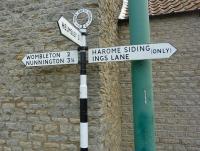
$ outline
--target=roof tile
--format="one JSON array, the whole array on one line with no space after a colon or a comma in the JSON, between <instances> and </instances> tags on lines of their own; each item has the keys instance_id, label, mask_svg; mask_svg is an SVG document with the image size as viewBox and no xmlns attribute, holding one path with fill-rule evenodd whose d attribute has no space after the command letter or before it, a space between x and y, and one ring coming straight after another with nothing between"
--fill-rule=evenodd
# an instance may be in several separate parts
<instances>
[{"instance_id":1,"label":"roof tile","mask_svg":"<svg viewBox=\"0 0 200 151\"><path fill-rule=\"evenodd\" d=\"M149 13L151 16L162 15L181 12L186 12L200 9L200 0L149 0ZM128 18L128 0L123 0L123 4L121 12L119 16L119 19L124 19Z\"/></svg>"}]
</instances>

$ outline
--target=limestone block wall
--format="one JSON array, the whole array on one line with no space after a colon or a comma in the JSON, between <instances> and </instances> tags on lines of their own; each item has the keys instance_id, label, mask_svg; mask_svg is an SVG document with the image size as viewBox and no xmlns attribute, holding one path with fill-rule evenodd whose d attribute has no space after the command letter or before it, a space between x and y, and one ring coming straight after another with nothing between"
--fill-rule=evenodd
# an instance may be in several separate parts
<instances>
[{"instance_id":1,"label":"limestone block wall","mask_svg":"<svg viewBox=\"0 0 200 151\"><path fill-rule=\"evenodd\" d=\"M34 67L29 68L24 66L21 61L25 54L30 53L58 51L71 50L78 49L76 45L68 39L60 35L57 23L58 19L63 15L68 20L72 22L73 13L83 7L91 9L94 15L97 16L97 9L98 5L96 1L78 0L73 1L57 0L27 0L22 0L16 1L2 1L0 7L0 97L0 150L7 151L63 151L61 150L75 151L79 151L79 65L64 65L56 66ZM91 66L88 70L90 82L88 80L89 88L89 105L90 135L89 144L91 148L94 146L99 150L101 134L101 130L99 125L101 114L99 113L101 106L96 102L100 101L99 84L99 77L96 69ZM96 29L98 25L98 18L94 17L93 22L89 29L88 43L92 48L98 44L98 39L96 36Z\"/></svg>"},{"instance_id":2,"label":"limestone block wall","mask_svg":"<svg viewBox=\"0 0 200 151\"><path fill-rule=\"evenodd\" d=\"M0 104L0 150L7 151L67 151L79 151L79 83L79 65L67 65L36 67L25 67L21 61L25 54L32 53L73 50L77 49L77 45L68 39L60 35L59 29L57 23L58 19L63 15L71 24L73 15L79 8L89 8L93 14L93 21L88 30L87 43L90 48L103 47L115 45L118 41L117 30L117 17L120 10L119 1L101 0L67 0L21 0L17 1L11 0L9 1L2 1L0 7ZM89 150L94 151L107 151L111 150L120 151L121 133L121 97L119 79L119 67L116 63L108 64L87 64L88 82L88 105L89 127Z\"/></svg>"},{"instance_id":3,"label":"limestone block wall","mask_svg":"<svg viewBox=\"0 0 200 151\"><path fill-rule=\"evenodd\" d=\"M104 150L107 151L121 151L121 145L120 147L121 141L121 96L119 79L120 77L119 67L117 63L99 63L100 72L101 88L100 92L101 94L102 105L102 109L105 115L102 119L103 137L103 143L105 146ZM100 20L99 18L100 23L99 30L99 47L109 47L117 45L118 39L118 32L117 19L120 9L120 5L118 5L122 2L118 0L99 0L99 12Z\"/></svg>"},{"instance_id":4,"label":"limestone block wall","mask_svg":"<svg viewBox=\"0 0 200 151\"><path fill-rule=\"evenodd\" d=\"M177 48L177 52L171 58L163 60L154 60L153 63L154 98L155 102L156 132L157 151L200 151L200 131L199 127L200 117L199 119L200 113L199 111L200 107L199 99L200 100L200 60L199 58L200 54L199 49L200 51L200 21L199 14L196 12L192 13L158 17L152 17L150 21L151 25L151 43L165 42L169 42ZM121 64L121 73L121 85L123 97L122 102L122 151L132 151L133 144L132 141L132 118L129 117L132 115L130 88L130 62ZM128 22L120 24L119 34L121 45L129 44Z\"/></svg>"}]
</instances>

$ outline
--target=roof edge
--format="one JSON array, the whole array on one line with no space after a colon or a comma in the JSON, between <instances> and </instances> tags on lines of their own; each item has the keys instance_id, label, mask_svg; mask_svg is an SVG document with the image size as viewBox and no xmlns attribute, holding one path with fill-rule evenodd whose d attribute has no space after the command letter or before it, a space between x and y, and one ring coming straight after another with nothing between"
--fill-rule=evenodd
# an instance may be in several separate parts
<instances>
[{"instance_id":1,"label":"roof edge","mask_svg":"<svg viewBox=\"0 0 200 151\"><path fill-rule=\"evenodd\" d=\"M197 9L195 10L186 11L182 12L176 12L167 14L153 15L149 15L150 20L151 19L162 18L167 17L182 16L191 14L195 14L199 15L200 18L200 9ZM126 19L118 19L118 25L122 25L121 24L129 22L129 18L124 18Z\"/></svg>"},{"instance_id":2,"label":"roof edge","mask_svg":"<svg viewBox=\"0 0 200 151\"><path fill-rule=\"evenodd\" d=\"M200 10L200 5L199 5L198 5L195 7L188 9L185 8L184 10L183 8L179 10L173 9L170 11L169 12L165 11L154 13L152 12L153 4L151 2L151 0L149 0L149 13L150 15L148 16L160 16L172 14L172 15L181 13L190 12L196 11ZM118 20L124 20L128 19L128 0L123 0L123 4L121 10L121 11L118 17ZM200 0L198 0L199 2L199 4L200 4ZM152 7L150 6L152 5ZM160 9L162 9L161 7Z\"/></svg>"}]
</instances>

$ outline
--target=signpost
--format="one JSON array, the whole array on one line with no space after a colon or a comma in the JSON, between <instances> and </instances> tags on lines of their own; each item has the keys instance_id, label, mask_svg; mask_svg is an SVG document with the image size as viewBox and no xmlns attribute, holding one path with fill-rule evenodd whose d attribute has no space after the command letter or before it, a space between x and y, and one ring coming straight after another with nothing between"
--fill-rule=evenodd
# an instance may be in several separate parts
<instances>
[{"instance_id":1,"label":"signpost","mask_svg":"<svg viewBox=\"0 0 200 151\"><path fill-rule=\"evenodd\" d=\"M89 63L106 62L118 61L135 60L141 60L154 59L169 58L172 54L176 52L176 48L175 48L171 45L168 43L158 43L156 44L149 44L139 45L123 46L113 47L103 48L99 48L89 49L88 55L88 59Z\"/></svg>"},{"instance_id":2,"label":"signpost","mask_svg":"<svg viewBox=\"0 0 200 151\"><path fill-rule=\"evenodd\" d=\"M76 50L72 50L74 51L68 51L52 52L42 53L26 54L22 61L26 66L41 66L54 65L71 64L77 64L78 62L78 51Z\"/></svg>"},{"instance_id":3,"label":"signpost","mask_svg":"<svg viewBox=\"0 0 200 151\"><path fill-rule=\"evenodd\" d=\"M154 134L153 126L148 127L149 123L153 125L153 120L152 109L153 104L151 100L152 96L151 87L151 69L149 60L154 59L168 58L176 52L176 48L168 43L146 44L139 44L142 43L149 43L148 33L148 29L140 36L145 39L138 42L134 42L138 45L122 46L103 48L99 48L89 49L88 54L88 63L108 62L117 61L138 60L142 60L140 61L134 62L135 64L134 82L138 86L133 87L134 91L135 103L134 115L135 123L135 135L137 136L135 140L136 150L138 148L144 151L154 151L154 139L152 138ZM87 32L86 28L91 24L92 20L92 14L89 10L85 9L79 9L75 14L73 18L73 23L79 30L72 25L62 16L58 21L58 25L60 29L61 34L68 38L74 42L79 45L78 50L69 51L52 52L42 53L26 54L22 61L26 66L45 66L50 65L73 64L78 64L78 52L79 50L80 60L80 151L88 151L88 126L87 103L87 86L86 63L86 52L88 49L86 42L86 38ZM78 16L83 13L86 13L88 20L83 24L79 24L77 20ZM135 37L140 37L136 30ZM146 132L136 130L142 128ZM143 20L145 20L146 13L144 13ZM134 3L134 6L139 9L138 6ZM149 150L145 149L151 146ZM133 2L140 1L141 0L136 0ZM143 81L139 84L138 81ZM145 1L143 0L140 4L141 4ZM146 39L144 38L147 33ZM141 28L143 30L147 28ZM150 78L148 81L148 75ZM140 70L142 72L137 72ZM146 140L141 139L145 138Z\"/></svg>"},{"instance_id":4,"label":"signpost","mask_svg":"<svg viewBox=\"0 0 200 151\"><path fill-rule=\"evenodd\" d=\"M68 38L80 46L82 46L84 44L84 40L82 35L80 31L79 31L72 25L62 16L58 21L59 28L62 35Z\"/></svg>"},{"instance_id":5,"label":"signpost","mask_svg":"<svg viewBox=\"0 0 200 151\"><path fill-rule=\"evenodd\" d=\"M85 9L79 9L75 14L73 20L74 25L81 31L84 41L84 43L78 48L80 56L80 151L88 151L88 121L87 102L87 97L88 99L87 91L88 93L87 87L87 83L86 64L86 52L88 49L86 42L86 38L87 32L86 28L91 24L92 20L92 14L89 10ZM78 24L77 17L84 12L86 14L88 19L87 19L86 23L82 24Z\"/></svg>"},{"instance_id":6,"label":"signpost","mask_svg":"<svg viewBox=\"0 0 200 151\"><path fill-rule=\"evenodd\" d=\"M91 24L92 20L92 14L90 10L84 9L79 9L75 14L73 18L73 22L76 27L80 29L79 30L77 29L66 20L63 16L58 20L58 24L61 34L74 42L79 45L78 50L79 50L80 58L80 150L83 151L88 151L88 125L87 104L87 85L86 64L86 52L88 48L86 44L86 38L87 32L86 28ZM42 53L26 54L22 61L26 66L44 66L51 65L72 64L77 64L78 62L78 52L79 51L75 50L74 51L70 51L52 52ZM83 13L87 14L87 21L83 24L79 24L77 20L79 15Z\"/></svg>"}]
</instances>

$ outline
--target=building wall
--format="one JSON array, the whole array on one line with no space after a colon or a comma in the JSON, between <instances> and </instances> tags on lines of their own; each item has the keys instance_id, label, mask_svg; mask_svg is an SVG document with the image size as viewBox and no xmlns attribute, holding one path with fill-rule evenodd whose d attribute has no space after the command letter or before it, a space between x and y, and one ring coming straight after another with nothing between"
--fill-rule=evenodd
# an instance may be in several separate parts
<instances>
[{"instance_id":1,"label":"building wall","mask_svg":"<svg viewBox=\"0 0 200 151\"><path fill-rule=\"evenodd\" d=\"M72 22L73 13L78 10L83 4L78 1L44 1L40 0L30 1L21 0L16 3L16 1L7 1L1 2L0 29L1 41L0 43L1 63L0 102L0 150L9 151L11 150L16 151L46 150L51 151L72 150L74 151L79 150L79 65L69 65L51 66L26 68L21 61L25 54L29 53L44 52L69 50L78 49L74 43L62 36L60 34L57 22L61 15ZM95 45L98 40L96 37L89 41ZM96 144L99 136L91 142L91 144ZM91 134L94 135L99 131L92 130ZM95 97L99 98L99 94L93 93ZM99 115L93 113L92 117L98 117ZM93 26L97 25L97 20L93 22ZM96 109L92 109L91 112L94 113ZM97 8L90 8L94 10Z\"/></svg>"},{"instance_id":2,"label":"building wall","mask_svg":"<svg viewBox=\"0 0 200 151\"><path fill-rule=\"evenodd\" d=\"M119 78L120 78L119 65L116 63L99 63L100 71L101 88L100 92L102 103L102 109L105 115L102 119L102 132L104 136L104 140L103 143L105 147L103 151L121 151L120 145L121 143L121 98ZM99 22L100 20L99 33L99 47L110 47L114 45L117 45L118 39L118 34L117 36L118 30L117 19L120 9L120 1L118 0L99 0L99 11L100 17Z\"/></svg>"},{"instance_id":3,"label":"building wall","mask_svg":"<svg viewBox=\"0 0 200 151\"><path fill-rule=\"evenodd\" d=\"M78 48L75 44L68 39L60 35L59 29L57 23L58 19L63 15L68 20L72 23L73 14L79 9L84 7L90 9L93 14L93 21L88 30L88 44L90 48L94 48L107 45L112 44L116 41L117 25L116 15L113 9L119 11L119 5L117 1L112 5L114 1L78 0L71 0L67 1L63 0L22 0L16 1L1 1L0 10L0 86L0 150L7 151L63 151L78 151L79 149L79 73L79 65L67 65L36 67L25 67L21 61L25 54L55 51L73 50ZM89 150L95 151L120 150L121 123L120 100L119 70L117 64L88 64L87 68L88 78L88 105L89 127Z\"/></svg>"},{"instance_id":4,"label":"building wall","mask_svg":"<svg viewBox=\"0 0 200 151\"><path fill-rule=\"evenodd\" d=\"M124 45L129 43L128 23L117 26L117 16L120 9L120 1L108 0L79 0L71 1L59 0L55 1L51 0L46 1L40 0L20 0L18 1L5 1L1 3L0 8L0 91L0 150L9 151L29 151L33 150L50 151L60 151L64 150L75 151L79 151L79 65L63 65L57 66L35 67L28 68L23 65L21 61L25 54L42 52L72 50L77 49L76 45L68 39L60 35L57 23L58 19L63 15L66 19L72 22L73 13L83 7L92 10L94 20L88 29L88 44L90 48L105 47L119 45ZM196 14L186 14L184 15L163 17L151 19L152 37L152 42L169 42L178 48L178 52L169 59L154 61L153 66L157 135L157 146L159 151L169 150L178 151L199 151L199 137L200 133L199 126L199 78L199 23L199 16ZM120 150L129 151L133 149L132 133L130 64L129 62L119 63L110 63L88 64L87 68L88 78L88 105L89 127L89 150L96 151L116 151Z\"/></svg>"},{"instance_id":5,"label":"building wall","mask_svg":"<svg viewBox=\"0 0 200 151\"><path fill-rule=\"evenodd\" d=\"M188 13L184 14L158 17L152 17L150 21L151 27L151 42L154 43L165 42L170 43L177 48L177 51L171 58L162 60L153 60L153 66L154 95L155 105L156 131L157 151L200 151L200 131L199 127L200 121L200 102L199 104L200 96L200 46L200 21L198 13ZM122 151L132 151L133 144L132 137L133 137L132 118L129 116L132 115L131 91L130 62L121 63L121 77L122 97ZM128 22L120 24L120 30L119 28L120 45L125 45L129 44Z\"/></svg>"}]
</instances>

